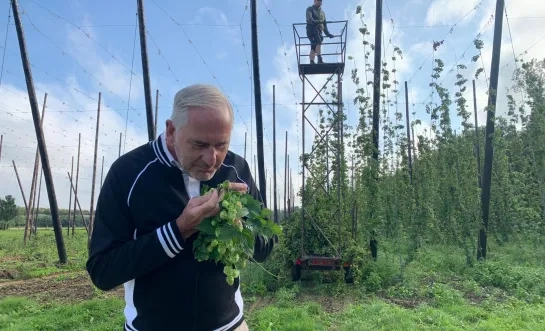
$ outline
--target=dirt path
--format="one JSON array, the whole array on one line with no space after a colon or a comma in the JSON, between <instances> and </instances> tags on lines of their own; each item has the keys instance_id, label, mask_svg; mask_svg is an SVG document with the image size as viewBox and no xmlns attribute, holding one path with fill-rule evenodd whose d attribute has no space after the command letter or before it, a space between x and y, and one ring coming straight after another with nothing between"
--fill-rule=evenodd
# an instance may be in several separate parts
<instances>
[{"instance_id":1,"label":"dirt path","mask_svg":"<svg viewBox=\"0 0 545 331\"><path fill-rule=\"evenodd\" d=\"M114 296L122 298L124 289L120 287L108 292L102 292L96 289L85 272L67 272L33 279L10 281L0 283L0 299L9 296L28 297L43 302L57 301L58 302L78 302L87 300L98 297L107 297Z\"/></svg>"}]
</instances>

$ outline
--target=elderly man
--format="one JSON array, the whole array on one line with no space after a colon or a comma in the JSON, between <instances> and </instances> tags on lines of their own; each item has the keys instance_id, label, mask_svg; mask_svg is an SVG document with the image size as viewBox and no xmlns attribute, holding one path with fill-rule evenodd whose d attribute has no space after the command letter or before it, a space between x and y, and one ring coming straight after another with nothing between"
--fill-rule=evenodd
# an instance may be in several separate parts
<instances>
[{"instance_id":1,"label":"elderly man","mask_svg":"<svg viewBox=\"0 0 545 331\"><path fill-rule=\"evenodd\" d=\"M334 37L329 31L327 27L325 13L321 8L322 0L314 0L314 4L306 9L306 23L307 21L306 30L307 36L311 44L310 59L310 63L313 64L316 62L314 61L316 54L318 57L318 63L324 63L321 54L321 44L323 41L323 37L322 32L330 38Z\"/></svg>"},{"instance_id":2,"label":"elderly man","mask_svg":"<svg viewBox=\"0 0 545 331\"><path fill-rule=\"evenodd\" d=\"M171 118L166 121L166 131L155 140L141 146L122 156L114 162L107 175L98 199L87 269L94 284L104 291L125 284L125 330L248 330L243 314L243 302L240 290L240 281L238 277L232 286L228 285L221 265L210 261L199 263L193 256L192 245L197 235L196 226L205 218L218 214L219 208L217 192L200 195L202 185L214 187L228 179L235 190L248 191L256 199L262 201L246 161L229 149L234 118L232 107L227 98L217 88L206 85L193 85L183 89L176 94ZM254 260L263 262L273 249L274 242L257 236L254 251Z\"/></svg>"}]
</instances>

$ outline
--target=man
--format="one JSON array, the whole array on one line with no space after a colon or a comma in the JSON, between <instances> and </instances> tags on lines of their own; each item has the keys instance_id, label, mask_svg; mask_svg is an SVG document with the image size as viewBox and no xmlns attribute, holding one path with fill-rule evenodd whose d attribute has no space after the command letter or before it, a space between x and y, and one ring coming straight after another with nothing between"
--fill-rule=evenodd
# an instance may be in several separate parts
<instances>
[{"instance_id":1,"label":"man","mask_svg":"<svg viewBox=\"0 0 545 331\"><path fill-rule=\"evenodd\" d=\"M104 291L125 284L125 330L248 330L243 315L243 302L240 291L240 280L236 278L233 286L228 285L221 264L210 261L200 263L193 257L192 246L198 234L195 228L203 219L218 213L220 197L216 191L200 196L201 186L215 187L226 180L231 181L231 188L242 191L248 190L253 197L262 202L246 160L228 150L234 119L232 107L226 97L216 88L206 85L193 85L183 89L176 94L171 118L166 121L166 131L156 140L141 146L117 159L109 170L98 199L87 269L94 284ZM273 242L257 236L253 258L260 263L272 252Z\"/></svg>"},{"instance_id":2,"label":"man","mask_svg":"<svg viewBox=\"0 0 545 331\"><path fill-rule=\"evenodd\" d=\"M325 13L321 8L322 0L314 0L314 4L306 9L306 32L311 44L310 59L310 64L315 64L314 60L316 55L318 56L318 63L324 63L321 55L321 44L323 41L323 37L322 32L324 32L327 37L332 38L334 37L329 31L327 27Z\"/></svg>"}]
</instances>

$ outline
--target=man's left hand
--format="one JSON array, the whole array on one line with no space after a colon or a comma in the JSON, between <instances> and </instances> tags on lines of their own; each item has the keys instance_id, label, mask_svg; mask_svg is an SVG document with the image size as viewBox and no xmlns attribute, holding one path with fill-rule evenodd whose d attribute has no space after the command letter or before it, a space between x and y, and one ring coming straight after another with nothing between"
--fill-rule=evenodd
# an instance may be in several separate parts
<instances>
[{"instance_id":1,"label":"man's left hand","mask_svg":"<svg viewBox=\"0 0 545 331\"><path fill-rule=\"evenodd\" d=\"M243 193L246 193L248 188L248 187L246 184L242 183L230 182L229 185L229 189Z\"/></svg>"}]
</instances>

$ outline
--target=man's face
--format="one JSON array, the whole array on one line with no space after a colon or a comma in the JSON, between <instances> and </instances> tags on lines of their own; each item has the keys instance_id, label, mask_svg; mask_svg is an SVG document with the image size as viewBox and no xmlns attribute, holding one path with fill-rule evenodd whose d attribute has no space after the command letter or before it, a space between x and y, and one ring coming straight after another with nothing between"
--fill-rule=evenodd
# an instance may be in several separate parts
<instances>
[{"instance_id":1,"label":"man's face","mask_svg":"<svg viewBox=\"0 0 545 331\"><path fill-rule=\"evenodd\" d=\"M166 132L167 146L175 151L175 157L189 175L194 178L201 181L206 181L212 178L223 162L228 151L232 128L230 114L226 108L215 110L201 108L189 109L186 124L177 130L171 121L167 119L167 128Z\"/></svg>"},{"instance_id":2,"label":"man's face","mask_svg":"<svg viewBox=\"0 0 545 331\"><path fill-rule=\"evenodd\" d=\"M318 7L320 7L322 4L322 0L314 0L314 5Z\"/></svg>"}]
</instances>

